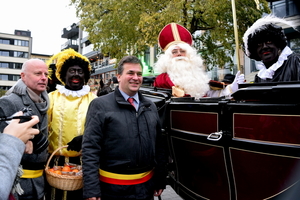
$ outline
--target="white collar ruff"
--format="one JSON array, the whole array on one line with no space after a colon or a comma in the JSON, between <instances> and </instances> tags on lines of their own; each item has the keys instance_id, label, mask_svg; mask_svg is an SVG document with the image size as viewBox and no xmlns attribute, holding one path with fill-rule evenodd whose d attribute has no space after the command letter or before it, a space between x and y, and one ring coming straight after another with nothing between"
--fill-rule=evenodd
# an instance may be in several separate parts
<instances>
[{"instance_id":1,"label":"white collar ruff","mask_svg":"<svg viewBox=\"0 0 300 200\"><path fill-rule=\"evenodd\" d=\"M280 68L289 55L293 53L293 52L287 45L283 50L279 57L277 62L272 65L272 66L267 69L265 65L261 61L257 63L257 69L259 69L258 75L261 79L266 80L267 78L272 79L275 72L278 68Z\"/></svg>"},{"instance_id":2,"label":"white collar ruff","mask_svg":"<svg viewBox=\"0 0 300 200\"><path fill-rule=\"evenodd\" d=\"M66 89L68 88L64 88L66 87L62 85L57 85L56 88L61 94L65 94L66 96L81 97L89 93L90 91L90 87L88 85L84 85L82 89L80 90L75 90L77 91Z\"/></svg>"}]
</instances>

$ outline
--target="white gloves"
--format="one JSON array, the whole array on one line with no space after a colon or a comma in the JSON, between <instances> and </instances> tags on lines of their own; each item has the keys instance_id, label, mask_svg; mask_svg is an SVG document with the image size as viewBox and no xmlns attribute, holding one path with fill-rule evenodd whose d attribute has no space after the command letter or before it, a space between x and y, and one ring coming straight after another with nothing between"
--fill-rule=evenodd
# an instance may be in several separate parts
<instances>
[{"instance_id":1,"label":"white gloves","mask_svg":"<svg viewBox=\"0 0 300 200\"><path fill-rule=\"evenodd\" d=\"M238 89L238 84L243 84L245 80L245 78L244 74L240 74L240 71L238 71L233 82L230 86L231 86L232 93L236 92Z\"/></svg>"}]
</instances>

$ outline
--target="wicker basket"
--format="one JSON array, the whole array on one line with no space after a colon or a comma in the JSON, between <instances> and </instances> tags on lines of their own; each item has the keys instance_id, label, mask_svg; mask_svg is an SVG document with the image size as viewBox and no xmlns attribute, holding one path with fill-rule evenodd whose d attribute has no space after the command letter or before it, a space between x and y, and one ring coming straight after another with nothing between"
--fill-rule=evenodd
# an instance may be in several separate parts
<instances>
[{"instance_id":1,"label":"wicker basket","mask_svg":"<svg viewBox=\"0 0 300 200\"><path fill-rule=\"evenodd\" d=\"M48 182L51 186L61 190L68 191L72 191L80 189L83 187L83 181L82 176L78 176L62 175L49 172L49 164L52 158L55 154L58 151L63 148L67 148L69 146L64 146L60 147L53 152L47 162L45 169L46 174L46 178Z\"/></svg>"}]
</instances>

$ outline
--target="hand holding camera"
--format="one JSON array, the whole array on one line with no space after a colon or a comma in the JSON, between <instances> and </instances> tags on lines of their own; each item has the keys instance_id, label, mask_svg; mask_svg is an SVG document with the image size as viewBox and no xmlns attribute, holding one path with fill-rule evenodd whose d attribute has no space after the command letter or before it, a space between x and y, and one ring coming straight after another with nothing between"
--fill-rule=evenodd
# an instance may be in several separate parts
<instances>
[{"instance_id":1,"label":"hand holding camera","mask_svg":"<svg viewBox=\"0 0 300 200\"><path fill-rule=\"evenodd\" d=\"M4 131L3 132L10 135L14 136L20 139L25 143L27 143L29 139L32 139L35 135L39 134L39 130L35 128L31 128L39 122L39 120L37 116L32 116L32 118L30 121L22 123L19 123L20 119L13 119L9 125L5 127ZM22 116L23 114L24 113L20 111L14 116Z\"/></svg>"},{"instance_id":2,"label":"hand holding camera","mask_svg":"<svg viewBox=\"0 0 300 200\"><path fill-rule=\"evenodd\" d=\"M33 122L29 124L33 124L32 128L35 128L39 133L33 136L33 134L32 134L30 139L28 140L32 141L33 149L33 153L37 153L36 154L40 153L46 149L48 147L49 143L49 142L46 135L45 135L39 131L39 127L37 123L34 124ZM19 119L19 124L26 122L31 121L33 117L32 110L30 107L25 107L21 110L23 113L23 115L19 115L15 114L13 116L9 117L2 117L1 116L0 121L7 121L8 124L11 124L14 120L15 119ZM32 148L27 145L26 147L27 148Z\"/></svg>"}]
</instances>

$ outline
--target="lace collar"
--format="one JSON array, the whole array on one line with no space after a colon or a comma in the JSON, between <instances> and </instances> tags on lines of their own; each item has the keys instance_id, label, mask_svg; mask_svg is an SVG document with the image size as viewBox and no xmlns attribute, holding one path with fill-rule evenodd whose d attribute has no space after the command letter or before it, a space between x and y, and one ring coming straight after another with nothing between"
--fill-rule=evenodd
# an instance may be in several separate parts
<instances>
[{"instance_id":1,"label":"lace collar","mask_svg":"<svg viewBox=\"0 0 300 200\"><path fill-rule=\"evenodd\" d=\"M80 90L75 91L73 90L66 89L65 86L59 85L57 85L56 88L61 94L65 94L66 96L81 97L89 93L90 91L90 87L88 85L84 85L82 89Z\"/></svg>"},{"instance_id":2,"label":"lace collar","mask_svg":"<svg viewBox=\"0 0 300 200\"><path fill-rule=\"evenodd\" d=\"M266 78L272 79L275 72L278 68L280 68L289 55L293 53L291 49L287 46L283 49L283 50L280 56L279 57L277 62L272 65L272 66L267 69L263 62L258 62L257 65L257 69L259 69L258 76L262 79L268 79Z\"/></svg>"}]
</instances>

